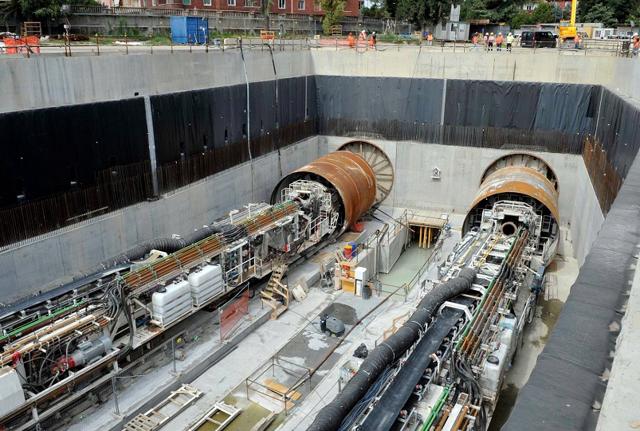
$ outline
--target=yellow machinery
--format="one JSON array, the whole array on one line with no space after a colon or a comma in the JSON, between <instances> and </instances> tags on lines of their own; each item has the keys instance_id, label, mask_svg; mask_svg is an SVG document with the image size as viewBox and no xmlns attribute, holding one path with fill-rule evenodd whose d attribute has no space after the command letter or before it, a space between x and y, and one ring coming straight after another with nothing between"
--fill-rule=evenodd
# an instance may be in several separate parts
<instances>
[{"instance_id":1,"label":"yellow machinery","mask_svg":"<svg viewBox=\"0 0 640 431\"><path fill-rule=\"evenodd\" d=\"M577 29L575 25L576 21L577 5L577 0L572 0L571 5L571 13L569 21L564 20L560 22L559 32L559 36L562 41L564 41L575 38L577 34Z\"/></svg>"}]
</instances>

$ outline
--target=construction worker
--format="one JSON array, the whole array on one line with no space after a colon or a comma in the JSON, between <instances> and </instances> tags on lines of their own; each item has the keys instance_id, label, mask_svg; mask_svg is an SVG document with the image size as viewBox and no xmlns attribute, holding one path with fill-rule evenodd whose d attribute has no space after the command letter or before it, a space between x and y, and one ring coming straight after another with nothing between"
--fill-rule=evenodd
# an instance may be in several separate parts
<instances>
[{"instance_id":1,"label":"construction worker","mask_svg":"<svg viewBox=\"0 0 640 431\"><path fill-rule=\"evenodd\" d=\"M575 49L579 49L580 47L581 38L580 37L578 33L577 32L574 38L574 47Z\"/></svg>"},{"instance_id":2,"label":"construction worker","mask_svg":"<svg viewBox=\"0 0 640 431\"><path fill-rule=\"evenodd\" d=\"M478 40L478 34L476 33L474 33L472 37L472 42L473 48L471 49L475 50L477 48Z\"/></svg>"},{"instance_id":3,"label":"construction worker","mask_svg":"<svg viewBox=\"0 0 640 431\"><path fill-rule=\"evenodd\" d=\"M355 38L352 33L350 31L347 37L348 46L351 48L355 48Z\"/></svg>"},{"instance_id":4,"label":"construction worker","mask_svg":"<svg viewBox=\"0 0 640 431\"><path fill-rule=\"evenodd\" d=\"M501 51L502 49L502 45L504 41L504 40L503 36L501 32L499 32L496 38L496 43L497 51Z\"/></svg>"},{"instance_id":5,"label":"construction worker","mask_svg":"<svg viewBox=\"0 0 640 431\"><path fill-rule=\"evenodd\" d=\"M369 39L369 44L371 48L375 49L376 41L376 33L374 30L371 35Z\"/></svg>"},{"instance_id":6,"label":"construction worker","mask_svg":"<svg viewBox=\"0 0 640 431\"><path fill-rule=\"evenodd\" d=\"M427 37L429 47L430 46L434 45L433 44L433 34L430 32Z\"/></svg>"},{"instance_id":7,"label":"construction worker","mask_svg":"<svg viewBox=\"0 0 640 431\"><path fill-rule=\"evenodd\" d=\"M639 55L640 51L640 36L637 34L639 33L635 33L633 37L633 41L632 48L633 56L636 57Z\"/></svg>"},{"instance_id":8,"label":"construction worker","mask_svg":"<svg viewBox=\"0 0 640 431\"><path fill-rule=\"evenodd\" d=\"M507 39L507 43L506 48L508 52L510 52L512 51L512 47L515 40L515 38L511 32L507 35L506 41Z\"/></svg>"},{"instance_id":9,"label":"construction worker","mask_svg":"<svg viewBox=\"0 0 640 431\"><path fill-rule=\"evenodd\" d=\"M489 35L488 42L488 51L493 51L493 49L496 39L493 32L492 31Z\"/></svg>"}]
</instances>

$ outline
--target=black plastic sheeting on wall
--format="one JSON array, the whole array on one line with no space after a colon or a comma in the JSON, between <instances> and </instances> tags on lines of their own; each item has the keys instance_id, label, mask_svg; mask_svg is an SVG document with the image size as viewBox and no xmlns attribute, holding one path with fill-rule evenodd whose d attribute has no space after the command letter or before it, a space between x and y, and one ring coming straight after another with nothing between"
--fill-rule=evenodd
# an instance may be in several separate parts
<instances>
[{"instance_id":1,"label":"black plastic sheeting on wall","mask_svg":"<svg viewBox=\"0 0 640 431\"><path fill-rule=\"evenodd\" d=\"M144 106L143 98L114 101L16 112L0 114L0 129L2 133L2 156L0 160L0 207L16 203L18 194L24 194L26 201L96 184L98 172L114 166L134 164L149 159Z\"/></svg>"},{"instance_id":2,"label":"black plastic sheeting on wall","mask_svg":"<svg viewBox=\"0 0 640 431\"><path fill-rule=\"evenodd\" d=\"M589 85L469 80L447 80L444 125L450 125L478 127L513 128L533 131L542 130L554 130L572 134L578 133L583 134L593 132L600 94L600 87Z\"/></svg>"},{"instance_id":3,"label":"black plastic sheeting on wall","mask_svg":"<svg viewBox=\"0 0 640 431\"><path fill-rule=\"evenodd\" d=\"M613 322L620 322L621 316L618 312L627 298L627 294L637 261L635 256L640 238L640 158L636 158L594 244L585 261L567 299L554 329L526 385L521 389L515 405L507 422L502 429L508 431L534 431L591 430L596 427L598 417L597 406L602 404L607 382L601 379L606 369L611 369L610 352L615 350L616 332L611 331L609 325Z\"/></svg>"},{"instance_id":4,"label":"black plastic sheeting on wall","mask_svg":"<svg viewBox=\"0 0 640 431\"><path fill-rule=\"evenodd\" d=\"M276 130L304 122L307 108L311 108L306 117L311 118L315 117L315 90L313 78L298 77L288 79L251 83L249 88L250 96L250 115L247 119L246 102L246 85L239 85L161 95L151 97L157 160L161 164L183 159L216 148L220 148L231 145L235 146L238 160L220 164L223 169L250 158L246 140L250 128L251 141L259 142L262 136L273 136L267 148L252 148L252 156L265 154L291 142L280 142ZM278 99L276 102L276 86L278 91Z\"/></svg>"},{"instance_id":5,"label":"black plastic sheeting on wall","mask_svg":"<svg viewBox=\"0 0 640 431\"><path fill-rule=\"evenodd\" d=\"M318 91L318 115L321 119L328 120L334 119L365 120L373 123L382 120L400 120L406 123L423 123L433 125L440 124L442 104L443 80L437 79L425 79L329 76L316 76L316 83Z\"/></svg>"},{"instance_id":6,"label":"black plastic sheeting on wall","mask_svg":"<svg viewBox=\"0 0 640 431\"><path fill-rule=\"evenodd\" d=\"M239 85L161 95L151 97L160 191L167 191L247 161L252 157L258 157L305 138L317 134L316 120L316 98L315 81L313 77L299 77L251 83L249 89L249 119L246 110L247 98L246 85Z\"/></svg>"},{"instance_id":7,"label":"black plastic sheeting on wall","mask_svg":"<svg viewBox=\"0 0 640 431\"><path fill-rule=\"evenodd\" d=\"M316 80L318 89L318 120L320 132L329 135L369 135L389 139L410 140L447 145L538 150L580 154L585 137L593 130L599 97L599 87L586 85L450 80L445 81L436 79L317 76ZM444 118L441 113L444 105Z\"/></svg>"},{"instance_id":8,"label":"black plastic sheeting on wall","mask_svg":"<svg viewBox=\"0 0 640 431\"><path fill-rule=\"evenodd\" d=\"M640 147L640 109L620 96L607 89L603 88L602 98L595 135L599 142L604 146L609 161L621 177L625 177Z\"/></svg>"}]
</instances>

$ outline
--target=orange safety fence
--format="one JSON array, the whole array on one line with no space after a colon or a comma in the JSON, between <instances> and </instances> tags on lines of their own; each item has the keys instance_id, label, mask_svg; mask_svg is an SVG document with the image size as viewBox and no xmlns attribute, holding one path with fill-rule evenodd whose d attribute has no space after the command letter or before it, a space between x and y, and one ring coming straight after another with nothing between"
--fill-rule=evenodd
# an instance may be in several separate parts
<instances>
[{"instance_id":1,"label":"orange safety fence","mask_svg":"<svg viewBox=\"0 0 640 431\"><path fill-rule=\"evenodd\" d=\"M260 38L263 40L274 40L275 38L275 32L273 31L261 30L260 33Z\"/></svg>"},{"instance_id":2,"label":"orange safety fence","mask_svg":"<svg viewBox=\"0 0 640 431\"><path fill-rule=\"evenodd\" d=\"M7 54L13 54L24 53L28 52L38 54L40 53L40 38L37 36L28 36L21 38L2 38L5 45L5 49Z\"/></svg>"},{"instance_id":3,"label":"orange safety fence","mask_svg":"<svg viewBox=\"0 0 640 431\"><path fill-rule=\"evenodd\" d=\"M223 305L219 310L220 328L220 337L221 341L226 340L234 331L249 312L249 305L250 293L248 287L244 292Z\"/></svg>"}]
</instances>

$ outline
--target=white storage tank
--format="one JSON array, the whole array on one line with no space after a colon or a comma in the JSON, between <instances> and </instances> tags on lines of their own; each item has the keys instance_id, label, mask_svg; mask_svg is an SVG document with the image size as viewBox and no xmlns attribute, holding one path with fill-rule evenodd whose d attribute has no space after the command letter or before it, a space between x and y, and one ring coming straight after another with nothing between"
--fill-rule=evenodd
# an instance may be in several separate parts
<instances>
[{"instance_id":1,"label":"white storage tank","mask_svg":"<svg viewBox=\"0 0 640 431\"><path fill-rule=\"evenodd\" d=\"M510 361L513 354L513 345L515 326L517 323L515 316L503 316L499 322L498 326L501 330L497 349L491 351L485 360L484 367L479 379L479 383L482 389L492 397L496 397L501 387L505 371L510 365Z\"/></svg>"},{"instance_id":2,"label":"white storage tank","mask_svg":"<svg viewBox=\"0 0 640 431\"><path fill-rule=\"evenodd\" d=\"M12 367L0 367L0 417L7 414L24 403L25 401L24 393L17 373Z\"/></svg>"},{"instance_id":3,"label":"white storage tank","mask_svg":"<svg viewBox=\"0 0 640 431\"><path fill-rule=\"evenodd\" d=\"M185 314L190 312L192 304L191 295L191 288L190 283L186 280L180 280L166 286L152 295L152 315L154 323L165 326Z\"/></svg>"},{"instance_id":4,"label":"white storage tank","mask_svg":"<svg viewBox=\"0 0 640 431\"><path fill-rule=\"evenodd\" d=\"M222 292L224 290L224 286L222 276L222 268L218 265L206 265L196 269L188 277L188 281L191 287L191 298L195 307L199 307Z\"/></svg>"}]
</instances>

